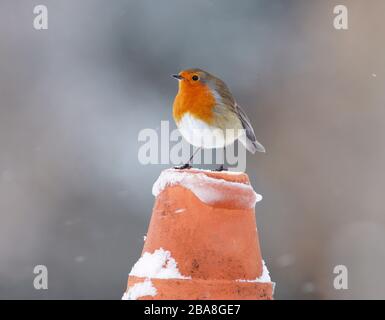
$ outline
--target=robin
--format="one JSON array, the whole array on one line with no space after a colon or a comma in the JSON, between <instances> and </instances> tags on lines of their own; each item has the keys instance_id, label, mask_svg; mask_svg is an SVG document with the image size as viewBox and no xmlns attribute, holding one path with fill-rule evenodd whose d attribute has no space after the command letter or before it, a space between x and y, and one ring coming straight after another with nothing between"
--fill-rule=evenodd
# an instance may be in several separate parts
<instances>
[{"instance_id":1,"label":"robin","mask_svg":"<svg viewBox=\"0 0 385 320\"><path fill-rule=\"evenodd\" d=\"M194 155L202 148L223 148L232 143L238 138L250 153L261 152L265 152L265 148L257 141L252 127L250 121L245 113L236 102L227 86L222 80L211 74L201 69L194 68L181 71L179 74L173 75L179 82L179 88L173 104L173 117L179 130L184 138L191 144L197 148L187 163L175 168L182 169L188 169L192 167L191 165ZM224 165L222 165L216 170L220 171L225 170Z\"/></svg>"}]
</instances>

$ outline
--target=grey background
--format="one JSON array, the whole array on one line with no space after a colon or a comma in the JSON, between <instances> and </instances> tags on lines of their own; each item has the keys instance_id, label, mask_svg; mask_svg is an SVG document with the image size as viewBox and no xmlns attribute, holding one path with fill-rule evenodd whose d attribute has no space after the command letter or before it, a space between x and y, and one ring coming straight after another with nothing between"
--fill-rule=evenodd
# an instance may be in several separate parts
<instances>
[{"instance_id":1,"label":"grey background","mask_svg":"<svg viewBox=\"0 0 385 320\"><path fill-rule=\"evenodd\" d=\"M0 8L0 298L43 299L49 298L72 299L120 299L125 288L128 271L140 255L154 199L151 194L151 186L165 165L142 166L138 161L138 132L144 128L159 128L160 120L171 120L171 106L177 87L169 75L187 67L201 67L223 78L251 119L259 139L267 148L267 154L248 155L247 170L255 189L265 197L257 206L256 213L263 254L276 286L276 299L306 299L385 298L385 218L384 214L385 160L385 86L384 1L348 0L349 31L338 31L333 28L333 8L339 1L274 0L212 1L122 1L85 0L81 1L39 1L1 0ZM49 28L46 32L33 30L33 7L38 4L47 4L49 12ZM347 265L349 272L349 290L333 290L333 267L339 264ZM33 288L33 267L38 264L47 265L49 273L49 289L38 291Z\"/></svg>"}]
</instances>

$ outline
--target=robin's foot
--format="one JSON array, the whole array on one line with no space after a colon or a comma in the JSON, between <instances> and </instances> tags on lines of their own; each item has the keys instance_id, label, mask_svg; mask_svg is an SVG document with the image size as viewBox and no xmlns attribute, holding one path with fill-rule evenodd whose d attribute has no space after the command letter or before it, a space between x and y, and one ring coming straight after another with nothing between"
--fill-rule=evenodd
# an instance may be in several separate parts
<instances>
[{"instance_id":1,"label":"robin's foot","mask_svg":"<svg viewBox=\"0 0 385 320\"><path fill-rule=\"evenodd\" d=\"M193 167L188 163L185 164L180 166L178 166L172 167L175 169L181 170L186 169L190 169Z\"/></svg>"},{"instance_id":2,"label":"robin's foot","mask_svg":"<svg viewBox=\"0 0 385 320\"><path fill-rule=\"evenodd\" d=\"M228 171L228 169L223 166L225 165L221 165L220 167L214 170L215 171L221 172L222 171Z\"/></svg>"}]
</instances>

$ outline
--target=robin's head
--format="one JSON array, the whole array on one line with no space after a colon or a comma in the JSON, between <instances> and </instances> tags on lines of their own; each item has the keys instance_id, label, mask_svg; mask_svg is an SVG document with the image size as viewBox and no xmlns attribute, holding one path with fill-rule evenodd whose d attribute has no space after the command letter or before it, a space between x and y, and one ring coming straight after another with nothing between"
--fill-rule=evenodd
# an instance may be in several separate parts
<instances>
[{"instance_id":1,"label":"robin's head","mask_svg":"<svg viewBox=\"0 0 385 320\"><path fill-rule=\"evenodd\" d=\"M178 80L179 80L179 84L180 88L195 88L204 87L208 85L209 85L209 83L214 77L207 72L200 69L194 68L195 69L190 69L184 70L182 71L178 74L172 76Z\"/></svg>"},{"instance_id":2,"label":"robin's head","mask_svg":"<svg viewBox=\"0 0 385 320\"><path fill-rule=\"evenodd\" d=\"M179 80L179 92L186 94L195 94L200 91L204 92L208 91L212 93L215 98L219 97L223 100L224 99L228 103L233 103L233 98L228 88L224 82L220 79L206 71L196 68L191 69L187 69L180 72L179 74L173 75L173 77Z\"/></svg>"}]
</instances>

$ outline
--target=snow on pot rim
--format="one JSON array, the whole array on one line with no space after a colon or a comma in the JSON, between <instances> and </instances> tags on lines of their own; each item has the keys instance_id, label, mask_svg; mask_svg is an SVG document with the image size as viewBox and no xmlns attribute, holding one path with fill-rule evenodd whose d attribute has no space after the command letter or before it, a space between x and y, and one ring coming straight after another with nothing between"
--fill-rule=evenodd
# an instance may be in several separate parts
<instances>
[{"instance_id":1,"label":"snow on pot rim","mask_svg":"<svg viewBox=\"0 0 385 320\"><path fill-rule=\"evenodd\" d=\"M170 186L174 186L179 185L191 191L204 203L208 205L215 205L223 201L230 202L243 207L254 208L255 204L262 200L262 196L254 191L253 187L248 183L230 181L217 177L208 176L207 174L229 175L229 177L239 175L244 175L244 173L224 172L217 173L219 172L195 169L189 170L168 169L163 171L154 184L152 190L152 194L156 197L165 189Z\"/></svg>"}]
</instances>

